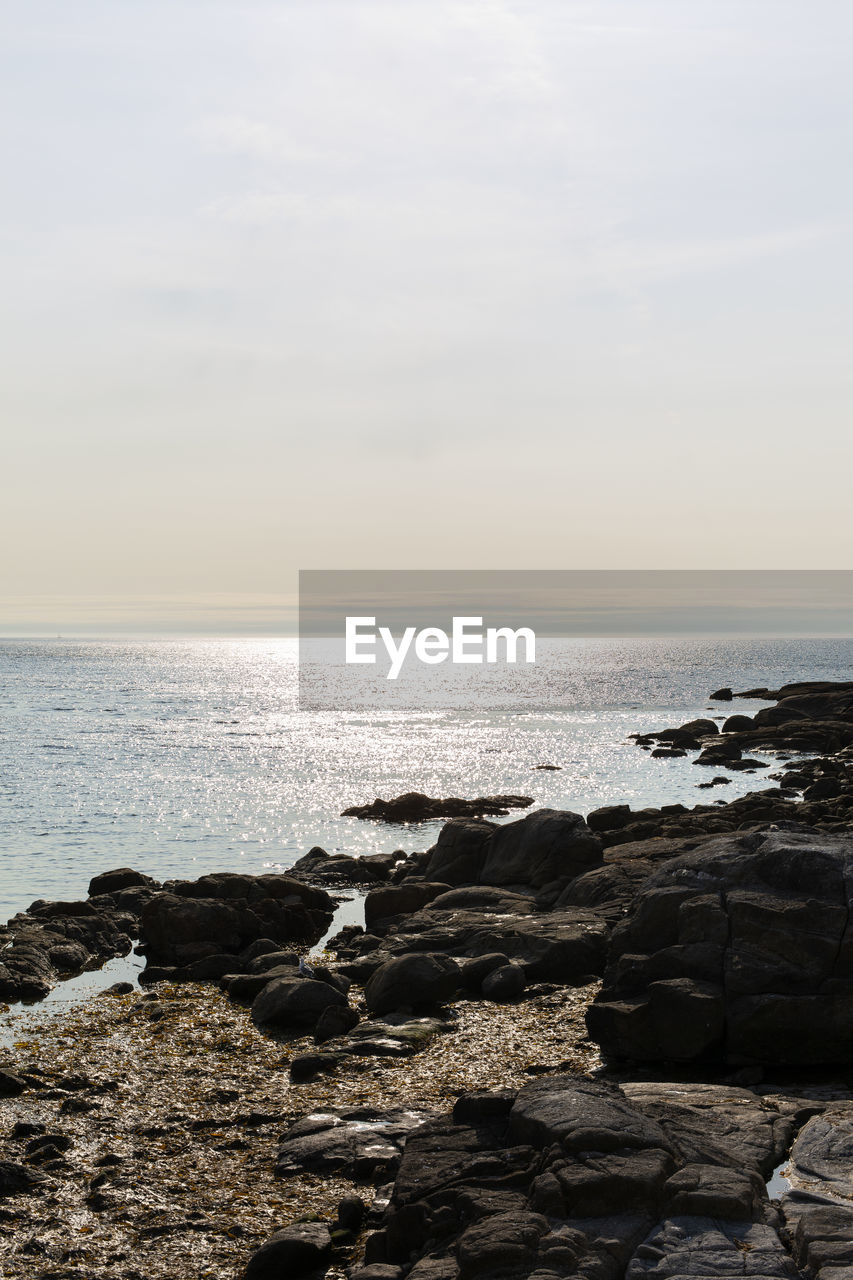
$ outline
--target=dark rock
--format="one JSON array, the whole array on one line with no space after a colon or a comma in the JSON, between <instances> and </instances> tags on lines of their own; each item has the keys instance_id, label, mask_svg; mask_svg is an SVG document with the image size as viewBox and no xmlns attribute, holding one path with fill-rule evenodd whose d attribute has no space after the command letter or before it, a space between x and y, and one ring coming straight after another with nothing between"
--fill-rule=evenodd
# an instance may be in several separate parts
<instances>
[{"instance_id":1,"label":"dark rock","mask_svg":"<svg viewBox=\"0 0 853 1280\"><path fill-rule=\"evenodd\" d=\"M299 1277L325 1268L331 1259L332 1241L328 1227L321 1223L303 1222L288 1227L272 1235L251 1258L245 1270L245 1280L280 1280L284 1277Z\"/></svg>"},{"instance_id":2,"label":"dark rock","mask_svg":"<svg viewBox=\"0 0 853 1280\"><path fill-rule=\"evenodd\" d=\"M403 1007L440 1004L452 997L460 985L460 972L458 963L444 955L418 952L394 959L381 966L371 978L365 989L365 999L369 1010L375 1014L382 1014Z\"/></svg>"},{"instance_id":3,"label":"dark rock","mask_svg":"<svg viewBox=\"0 0 853 1280\"><path fill-rule=\"evenodd\" d=\"M314 1040L320 1044L344 1035L359 1023L359 1015L352 1007L348 1005L329 1005L322 1011L314 1029Z\"/></svg>"},{"instance_id":4,"label":"dark rock","mask_svg":"<svg viewBox=\"0 0 853 1280\"><path fill-rule=\"evenodd\" d=\"M313 1054L302 1054L293 1059L290 1066L290 1078L293 1083L303 1083L312 1080L321 1074L334 1074L340 1061L339 1056L332 1053L315 1053Z\"/></svg>"},{"instance_id":5,"label":"dark rock","mask_svg":"<svg viewBox=\"0 0 853 1280\"><path fill-rule=\"evenodd\" d=\"M536 1258L540 1239L549 1232L549 1223L543 1215L527 1212L492 1215L464 1231L459 1240L458 1255L461 1277L475 1276L508 1270L528 1270Z\"/></svg>"},{"instance_id":6,"label":"dark rock","mask_svg":"<svg viewBox=\"0 0 853 1280\"><path fill-rule=\"evenodd\" d=\"M93 897L103 894L111 894L130 887L139 887L152 888L157 887L157 882L151 877L127 867L102 873L94 877L89 883L88 892L89 896Z\"/></svg>"},{"instance_id":7,"label":"dark rock","mask_svg":"<svg viewBox=\"0 0 853 1280\"><path fill-rule=\"evenodd\" d=\"M526 808L534 803L533 798L514 795L504 795L490 796L467 800L454 797L441 799L431 798L421 793L411 792L387 801L377 798L370 804L344 809L342 816L377 819L392 823L402 823L431 821L443 818L475 818L483 815L504 816L511 808Z\"/></svg>"},{"instance_id":8,"label":"dark rock","mask_svg":"<svg viewBox=\"0 0 853 1280\"><path fill-rule=\"evenodd\" d=\"M687 1276L702 1280L707 1277L752 1276L759 1280L799 1280L795 1266L776 1233L769 1227L761 1224L720 1221L700 1216L683 1216L670 1219L659 1225L638 1249L626 1272L626 1280L687 1280Z\"/></svg>"},{"instance_id":9,"label":"dark rock","mask_svg":"<svg viewBox=\"0 0 853 1280\"><path fill-rule=\"evenodd\" d=\"M751 717L743 715L734 715L726 719L721 727L724 734L748 731L754 728L754 722Z\"/></svg>"},{"instance_id":10,"label":"dark rock","mask_svg":"<svg viewBox=\"0 0 853 1280\"><path fill-rule=\"evenodd\" d=\"M448 883L452 885L475 884L479 881L480 872L485 855L485 847L492 833L496 829L495 824L482 821L456 820L445 824L438 836L437 842L430 852L425 871L428 880Z\"/></svg>"},{"instance_id":11,"label":"dark rock","mask_svg":"<svg viewBox=\"0 0 853 1280\"><path fill-rule=\"evenodd\" d=\"M471 910L437 910L447 894L428 907L401 922L385 941L386 949L399 954L431 952L445 952L457 958L484 956L498 953L523 966L528 981L549 981L577 983L583 976L602 972L609 930L604 920L596 912L576 907L544 912L530 912L520 915Z\"/></svg>"},{"instance_id":12,"label":"dark rock","mask_svg":"<svg viewBox=\"0 0 853 1280\"><path fill-rule=\"evenodd\" d=\"M485 998L498 1003L511 1001L516 999L523 993L526 983L524 969L516 964L507 964L491 971L484 979L482 983L482 993Z\"/></svg>"},{"instance_id":13,"label":"dark rock","mask_svg":"<svg viewBox=\"0 0 853 1280\"><path fill-rule=\"evenodd\" d=\"M334 987L324 982L306 978L299 979L277 978L267 984L252 1003L251 1019L256 1025L288 1028L297 1027L314 1027L323 1011L330 1006L342 1006L347 1004L346 996Z\"/></svg>"},{"instance_id":14,"label":"dark rock","mask_svg":"<svg viewBox=\"0 0 853 1280\"><path fill-rule=\"evenodd\" d=\"M0 1097L12 1097L19 1096L27 1087L27 1081L19 1076L0 1069Z\"/></svg>"},{"instance_id":15,"label":"dark rock","mask_svg":"<svg viewBox=\"0 0 853 1280\"><path fill-rule=\"evenodd\" d=\"M364 1201L360 1196L351 1195L343 1198L339 1203L337 1209L337 1220L340 1225L347 1230L356 1231L362 1226L366 1213L366 1206Z\"/></svg>"},{"instance_id":16,"label":"dark rock","mask_svg":"<svg viewBox=\"0 0 853 1280\"><path fill-rule=\"evenodd\" d=\"M311 887L285 875L250 876L222 873L203 877L196 882L175 882L165 891L154 895L142 910L141 929L149 965L182 966L216 955L236 956L256 939L274 939L280 943L317 942L328 927L334 912L334 902L324 890Z\"/></svg>"},{"instance_id":17,"label":"dark rock","mask_svg":"<svg viewBox=\"0 0 853 1280\"><path fill-rule=\"evenodd\" d=\"M588 827L594 832L598 832L619 829L625 826L631 820L631 808L626 804L603 806L588 814L586 819Z\"/></svg>"},{"instance_id":18,"label":"dark rock","mask_svg":"<svg viewBox=\"0 0 853 1280\"><path fill-rule=\"evenodd\" d=\"M714 701L731 701L733 697L733 693L731 687L724 687L717 690L709 695L709 700Z\"/></svg>"},{"instance_id":19,"label":"dark rock","mask_svg":"<svg viewBox=\"0 0 853 1280\"><path fill-rule=\"evenodd\" d=\"M535 888L561 880L566 883L602 862L602 846L581 815L565 811L542 809L519 820L496 828L487 842L480 877L481 883L497 885L530 885Z\"/></svg>"},{"instance_id":20,"label":"dark rock","mask_svg":"<svg viewBox=\"0 0 853 1280\"><path fill-rule=\"evenodd\" d=\"M450 887L447 882L414 881L396 886L385 886L375 889L368 893L364 901L365 923L367 930L372 929L378 922L392 917L411 914L446 892Z\"/></svg>"},{"instance_id":21,"label":"dark rock","mask_svg":"<svg viewBox=\"0 0 853 1280\"><path fill-rule=\"evenodd\" d=\"M848 902L853 901L853 836L768 830L708 842L696 852L671 861L645 884L625 921L614 930L604 986L588 1014L589 1033L613 1056L647 1060L723 1059L737 1063L753 1061L799 1065L850 1061L853 1054L853 937L848 928Z\"/></svg>"},{"instance_id":22,"label":"dark rock","mask_svg":"<svg viewBox=\"0 0 853 1280\"><path fill-rule=\"evenodd\" d=\"M0 1160L0 1199L16 1195L36 1193L44 1190L47 1184L47 1180L44 1175L15 1162Z\"/></svg>"},{"instance_id":23,"label":"dark rock","mask_svg":"<svg viewBox=\"0 0 853 1280\"><path fill-rule=\"evenodd\" d=\"M488 954L464 961L460 966L461 984L465 989L470 991L481 992L483 982L493 971L508 966L510 962L507 956L500 952Z\"/></svg>"}]
</instances>

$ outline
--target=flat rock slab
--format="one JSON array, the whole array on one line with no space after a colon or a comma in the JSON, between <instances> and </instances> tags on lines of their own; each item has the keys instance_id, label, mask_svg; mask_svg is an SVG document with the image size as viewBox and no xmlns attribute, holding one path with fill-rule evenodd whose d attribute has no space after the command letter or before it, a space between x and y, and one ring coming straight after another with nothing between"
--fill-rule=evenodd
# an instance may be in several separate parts
<instances>
[{"instance_id":1,"label":"flat rock slab","mask_svg":"<svg viewBox=\"0 0 853 1280\"><path fill-rule=\"evenodd\" d=\"M404 1110L382 1112L370 1109L348 1111L332 1111L316 1113L297 1121L286 1133L278 1151L275 1168L275 1176L286 1177L302 1173L339 1173L357 1180L384 1180L398 1169L405 1140L411 1132L433 1117L432 1113Z\"/></svg>"},{"instance_id":2,"label":"flat rock slab","mask_svg":"<svg viewBox=\"0 0 853 1280\"><path fill-rule=\"evenodd\" d=\"M582 978L603 971L609 933L606 922L594 911L578 907L531 914L526 903L522 914L475 910L439 910L437 902L408 918L383 940L383 947L398 954L417 952L446 953L461 959L499 953L523 966L528 980L576 983Z\"/></svg>"},{"instance_id":3,"label":"flat rock slab","mask_svg":"<svg viewBox=\"0 0 853 1280\"><path fill-rule=\"evenodd\" d=\"M722 1280L727 1277L751 1277L755 1280L800 1280L798 1269L773 1230L761 1224L720 1221L705 1217L683 1216L670 1219L660 1224L638 1248L625 1273L625 1280L689 1280Z\"/></svg>"}]
</instances>

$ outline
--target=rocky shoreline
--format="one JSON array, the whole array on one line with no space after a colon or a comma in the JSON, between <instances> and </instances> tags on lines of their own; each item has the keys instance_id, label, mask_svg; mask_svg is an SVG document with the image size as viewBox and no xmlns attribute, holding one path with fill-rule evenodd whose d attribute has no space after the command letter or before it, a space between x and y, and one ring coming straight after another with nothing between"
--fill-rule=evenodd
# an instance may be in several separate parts
<instances>
[{"instance_id":1,"label":"rocky shoreline","mask_svg":"<svg viewBox=\"0 0 853 1280\"><path fill-rule=\"evenodd\" d=\"M618 804L585 815L542 808L501 826L484 818L481 799L446 823L430 850L357 859L313 849L284 876L215 875L160 885L127 867L95 878L83 903L35 903L1 930L0 1000L40 1000L61 975L89 968L141 941L144 993L116 988L37 1041L17 1045L0 1072L4 1125L0 1160L0 1255L9 1277L247 1277L351 1276L355 1280L457 1280L490 1276L654 1280L748 1275L760 1280L843 1280L853 1267L853 683L816 682L735 694L768 703L753 715L703 720L636 736L637 747L660 757L694 752L698 785L768 766L751 753L775 756L774 784L732 801L635 811ZM337 889L365 888L365 926L345 927L320 962L304 959L332 921ZM355 814L376 817L458 803L408 795Z\"/></svg>"}]
</instances>

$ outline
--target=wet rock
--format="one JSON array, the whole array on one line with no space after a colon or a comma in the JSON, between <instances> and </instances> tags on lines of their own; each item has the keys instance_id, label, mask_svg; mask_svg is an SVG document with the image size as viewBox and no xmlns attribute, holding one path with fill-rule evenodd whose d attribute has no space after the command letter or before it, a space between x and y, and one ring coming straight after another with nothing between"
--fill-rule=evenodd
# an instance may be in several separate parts
<instances>
[{"instance_id":1,"label":"wet rock","mask_svg":"<svg viewBox=\"0 0 853 1280\"><path fill-rule=\"evenodd\" d=\"M444 955L417 952L394 959L381 966L370 979L365 989L365 999L369 1010L375 1014L382 1014L403 1007L440 1004L452 997L460 986L460 969L456 961Z\"/></svg>"},{"instance_id":2,"label":"wet rock","mask_svg":"<svg viewBox=\"0 0 853 1280\"><path fill-rule=\"evenodd\" d=\"M431 821L443 818L475 818L483 815L504 816L513 808L526 808L534 803L533 798L515 795L503 795L480 797L470 800L455 797L439 799L429 797L421 793L411 792L387 801L377 798L370 804L354 806L343 811L342 816L376 819L392 823L401 823Z\"/></svg>"},{"instance_id":3,"label":"wet rock","mask_svg":"<svg viewBox=\"0 0 853 1280\"><path fill-rule=\"evenodd\" d=\"M714 701L731 701L733 697L733 690L729 687L722 687L709 695L709 700Z\"/></svg>"},{"instance_id":4,"label":"wet rock","mask_svg":"<svg viewBox=\"0 0 853 1280\"><path fill-rule=\"evenodd\" d=\"M331 1259L332 1241L328 1227L320 1223L306 1222L294 1224L272 1235L251 1258L244 1273L245 1280L282 1280L282 1276L299 1277L325 1268Z\"/></svg>"},{"instance_id":5,"label":"wet rock","mask_svg":"<svg viewBox=\"0 0 853 1280\"><path fill-rule=\"evenodd\" d=\"M277 978L267 984L253 1002L251 1013L252 1021L259 1026L280 1027L285 1028L314 1027L323 1011L330 1006L343 1006L347 1004L346 996L328 983L306 978L299 979Z\"/></svg>"},{"instance_id":6,"label":"wet rock","mask_svg":"<svg viewBox=\"0 0 853 1280\"><path fill-rule=\"evenodd\" d=\"M286 1131L278 1151L275 1169L276 1177L286 1177L303 1173L338 1174L362 1181L384 1181L398 1169L406 1137L431 1117L425 1112L400 1109L382 1112L374 1109L317 1112L297 1121Z\"/></svg>"},{"instance_id":7,"label":"wet rock","mask_svg":"<svg viewBox=\"0 0 853 1280\"><path fill-rule=\"evenodd\" d=\"M456 885L475 884L479 881L480 872L485 855L485 847L497 824L480 821L456 820L445 824L429 854L424 873L428 880Z\"/></svg>"}]
</instances>

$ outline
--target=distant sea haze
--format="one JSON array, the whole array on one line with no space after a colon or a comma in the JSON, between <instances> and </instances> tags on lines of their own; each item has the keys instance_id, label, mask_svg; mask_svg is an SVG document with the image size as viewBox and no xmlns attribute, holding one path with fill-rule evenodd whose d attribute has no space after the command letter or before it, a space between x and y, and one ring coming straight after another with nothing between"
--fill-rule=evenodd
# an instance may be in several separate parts
<instances>
[{"instance_id":1,"label":"distant sea haze","mask_svg":"<svg viewBox=\"0 0 853 1280\"><path fill-rule=\"evenodd\" d=\"M298 711L296 640L7 641L0 643L0 912L4 919L37 897L74 899L84 895L92 874L126 864L162 878L213 871L285 868L314 845L354 853L429 847L442 824L390 827L338 816L345 807L415 789L435 796L512 792L533 796L536 805L586 812L605 803L629 802L634 808L671 802L693 805L709 795L695 789L701 773L689 760L653 760L626 736L710 714L755 713L755 702L709 705L706 694L724 683L739 689L802 679L853 679L853 641L846 639L639 639L567 641L556 669L561 696L544 706L523 697L513 706L387 711L378 709ZM766 784L759 775L737 774L725 789L726 800ZM537 764L560 765L559 771L536 771Z\"/></svg>"},{"instance_id":2,"label":"distant sea haze","mask_svg":"<svg viewBox=\"0 0 853 1280\"><path fill-rule=\"evenodd\" d=\"M119 597L0 596L0 636L209 635L244 637L256 635L341 635L340 618L347 613L383 613L382 621L395 627L442 625L441 618L483 612L487 625L530 625L542 636L569 637L703 635L853 636L853 571L829 571L389 570L362 571L306 570L299 575L300 586L274 594L211 594Z\"/></svg>"}]
</instances>

